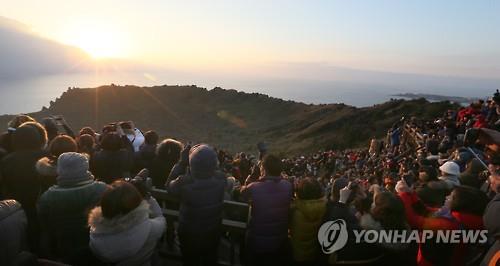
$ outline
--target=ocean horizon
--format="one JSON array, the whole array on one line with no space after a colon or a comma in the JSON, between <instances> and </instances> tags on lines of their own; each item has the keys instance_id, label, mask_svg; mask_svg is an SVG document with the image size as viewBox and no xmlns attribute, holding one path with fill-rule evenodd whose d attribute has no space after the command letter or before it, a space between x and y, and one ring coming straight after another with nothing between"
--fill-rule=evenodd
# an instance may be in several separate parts
<instances>
[{"instance_id":1,"label":"ocean horizon","mask_svg":"<svg viewBox=\"0 0 500 266\"><path fill-rule=\"evenodd\" d=\"M94 74L90 73L80 73L49 75L35 77L0 80L0 98L4 100L0 106L0 115L36 112L50 105L50 101L54 100L70 87L83 88L90 88L108 84L146 86L177 85L194 85L209 89L220 87L224 89L233 89L249 93L261 93L278 98L311 104L323 104L342 103L358 107L366 107L385 102L393 98L395 94L406 93L421 93L447 96L470 97L489 97L495 90L494 86L473 89L466 86L461 88L453 89L448 86L439 86L426 85L421 88L413 86L407 87L396 84L371 84L365 81L359 83L354 81L277 78L228 78L203 75L174 75L170 73L158 73L128 72L124 73Z\"/></svg>"}]
</instances>

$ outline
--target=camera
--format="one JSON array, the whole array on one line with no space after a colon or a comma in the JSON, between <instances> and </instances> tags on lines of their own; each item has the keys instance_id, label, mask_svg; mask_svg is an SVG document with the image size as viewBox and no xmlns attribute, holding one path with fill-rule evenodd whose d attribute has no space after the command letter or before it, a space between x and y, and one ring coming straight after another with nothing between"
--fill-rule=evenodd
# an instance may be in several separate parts
<instances>
[{"instance_id":1,"label":"camera","mask_svg":"<svg viewBox=\"0 0 500 266\"><path fill-rule=\"evenodd\" d=\"M135 186L136 188L145 199L147 199L150 197L153 186L152 184L152 180L149 176L149 171L146 170L148 169L143 169L133 178L125 178L125 180Z\"/></svg>"}]
</instances>

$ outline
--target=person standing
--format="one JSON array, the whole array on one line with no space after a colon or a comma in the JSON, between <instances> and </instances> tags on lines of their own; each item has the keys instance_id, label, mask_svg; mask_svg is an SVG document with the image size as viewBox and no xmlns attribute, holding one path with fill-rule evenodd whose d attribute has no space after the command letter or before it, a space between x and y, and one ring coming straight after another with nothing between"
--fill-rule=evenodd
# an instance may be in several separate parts
<instances>
[{"instance_id":1,"label":"person standing","mask_svg":"<svg viewBox=\"0 0 500 266\"><path fill-rule=\"evenodd\" d=\"M247 231L246 244L248 249L247 257L250 265L287 265L288 249L287 245L288 235L288 221L293 190L291 183L281 177L282 167L282 163L280 159L273 155L265 155L262 161L260 170L261 176L258 180L242 187L241 192L241 197L249 202L251 206L251 217Z\"/></svg>"},{"instance_id":2,"label":"person standing","mask_svg":"<svg viewBox=\"0 0 500 266\"><path fill-rule=\"evenodd\" d=\"M38 211L41 227L42 245L45 249L44 252L47 257L64 261L72 256L80 250L88 246L89 238L89 232L87 224L87 218L89 210L96 206L107 187L105 183L94 181L94 177L89 171L89 161L86 155L74 152L67 152L60 155L57 161L57 184L51 187L41 195L38 205Z\"/></svg>"},{"instance_id":3,"label":"person standing","mask_svg":"<svg viewBox=\"0 0 500 266\"><path fill-rule=\"evenodd\" d=\"M21 204L26 214L28 221L28 240L32 251L38 251L38 240L39 232L36 205L40 193L41 187L40 177L36 170L36 166L37 161L46 155L45 147L47 142L47 137L44 127L35 122L27 122L18 127L12 136L12 145L14 151L3 158L0 163L0 168L2 196L7 199L15 199Z\"/></svg>"},{"instance_id":4,"label":"person standing","mask_svg":"<svg viewBox=\"0 0 500 266\"><path fill-rule=\"evenodd\" d=\"M224 195L226 183L226 179L224 175L218 171L218 160L217 153L207 145L201 144L192 147L190 150L188 145L183 152L184 155L178 165L188 166L188 171L172 180L167 180L167 191L180 198L180 210L178 232L183 261L183 265L217 265L218 247L221 234L221 227ZM189 150L188 162L186 162L186 150Z\"/></svg>"}]
</instances>

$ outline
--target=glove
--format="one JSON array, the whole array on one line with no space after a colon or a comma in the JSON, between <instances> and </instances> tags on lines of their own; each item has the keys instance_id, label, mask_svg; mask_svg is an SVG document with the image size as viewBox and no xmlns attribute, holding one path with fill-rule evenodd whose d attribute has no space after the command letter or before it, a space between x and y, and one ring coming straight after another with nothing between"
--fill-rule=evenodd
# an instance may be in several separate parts
<instances>
[{"instance_id":1,"label":"glove","mask_svg":"<svg viewBox=\"0 0 500 266\"><path fill-rule=\"evenodd\" d=\"M404 179L400 179L402 180L398 181L395 187L395 189L397 193L401 193L410 192L411 190L408 186L405 180Z\"/></svg>"},{"instance_id":2,"label":"glove","mask_svg":"<svg viewBox=\"0 0 500 266\"><path fill-rule=\"evenodd\" d=\"M350 195L352 191L347 186L345 187L339 191L339 202L345 204L349 198Z\"/></svg>"}]
</instances>

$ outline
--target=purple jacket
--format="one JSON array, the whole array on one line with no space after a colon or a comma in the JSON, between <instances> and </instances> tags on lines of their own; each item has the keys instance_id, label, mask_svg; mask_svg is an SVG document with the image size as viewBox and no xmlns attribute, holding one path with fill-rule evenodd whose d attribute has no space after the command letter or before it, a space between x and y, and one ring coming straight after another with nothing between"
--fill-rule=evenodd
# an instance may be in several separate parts
<instances>
[{"instance_id":1,"label":"purple jacket","mask_svg":"<svg viewBox=\"0 0 500 266\"><path fill-rule=\"evenodd\" d=\"M242 198L250 200L251 210L251 216L247 233L247 246L256 253L272 253L279 250L287 242L288 230L289 210L291 202L293 190L290 182L280 177L271 176L262 177L257 181L242 188Z\"/></svg>"}]
</instances>

